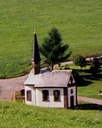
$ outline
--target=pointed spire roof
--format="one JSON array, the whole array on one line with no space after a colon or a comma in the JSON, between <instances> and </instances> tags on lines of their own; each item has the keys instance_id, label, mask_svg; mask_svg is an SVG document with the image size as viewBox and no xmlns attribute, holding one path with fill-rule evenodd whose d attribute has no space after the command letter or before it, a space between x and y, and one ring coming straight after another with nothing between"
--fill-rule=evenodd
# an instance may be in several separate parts
<instances>
[{"instance_id":1,"label":"pointed spire roof","mask_svg":"<svg viewBox=\"0 0 102 128\"><path fill-rule=\"evenodd\" d=\"M32 62L35 62L36 63L40 61L41 60L40 57L39 49L38 44L36 32L34 30L34 36L33 49L32 58Z\"/></svg>"}]
</instances>

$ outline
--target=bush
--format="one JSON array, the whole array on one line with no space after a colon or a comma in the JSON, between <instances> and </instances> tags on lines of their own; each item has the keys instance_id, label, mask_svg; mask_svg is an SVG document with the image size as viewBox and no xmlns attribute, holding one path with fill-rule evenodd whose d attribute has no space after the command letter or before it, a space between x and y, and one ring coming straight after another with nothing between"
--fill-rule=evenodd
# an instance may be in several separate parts
<instances>
[{"instance_id":1,"label":"bush","mask_svg":"<svg viewBox=\"0 0 102 128\"><path fill-rule=\"evenodd\" d=\"M78 56L74 58L74 64L81 67L81 70L83 66L84 68L86 65L86 60L83 56L79 55Z\"/></svg>"}]
</instances>

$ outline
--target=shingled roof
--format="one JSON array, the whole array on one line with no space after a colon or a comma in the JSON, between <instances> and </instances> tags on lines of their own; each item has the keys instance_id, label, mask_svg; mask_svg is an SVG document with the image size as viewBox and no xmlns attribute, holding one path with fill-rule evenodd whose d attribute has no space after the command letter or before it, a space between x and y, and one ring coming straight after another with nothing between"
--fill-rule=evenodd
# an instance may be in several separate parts
<instances>
[{"instance_id":1,"label":"shingled roof","mask_svg":"<svg viewBox=\"0 0 102 128\"><path fill-rule=\"evenodd\" d=\"M43 74L34 75L33 72L34 71L31 71L28 77L28 79L23 83L26 85L35 85L33 86L37 88L40 87L67 87L70 79L71 73L72 75L72 70L54 70L50 72L41 73Z\"/></svg>"}]
</instances>

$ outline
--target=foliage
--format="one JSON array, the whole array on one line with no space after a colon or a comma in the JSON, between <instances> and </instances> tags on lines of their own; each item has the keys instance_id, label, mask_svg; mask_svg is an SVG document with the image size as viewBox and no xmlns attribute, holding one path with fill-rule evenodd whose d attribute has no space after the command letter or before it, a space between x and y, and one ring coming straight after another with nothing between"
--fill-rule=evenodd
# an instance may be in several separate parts
<instances>
[{"instance_id":1,"label":"foliage","mask_svg":"<svg viewBox=\"0 0 102 128\"><path fill-rule=\"evenodd\" d=\"M43 56L46 58L47 62L51 67L53 69L54 64L60 64L62 62L67 60L71 53L72 52L70 52L66 54L67 49L68 51L69 46L66 44L62 44L62 39L60 34L58 30L59 29L54 28L53 27L49 33L48 32L48 37L44 39L44 42L40 48L40 50Z\"/></svg>"},{"instance_id":2,"label":"foliage","mask_svg":"<svg viewBox=\"0 0 102 128\"><path fill-rule=\"evenodd\" d=\"M74 64L81 67L81 70L83 66L84 68L86 65L86 60L83 56L79 55L78 56L74 58Z\"/></svg>"},{"instance_id":3,"label":"foliage","mask_svg":"<svg viewBox=\"0 0 102 128\"><path fill-rule=\"evenodd\" d=\"M32 51L33 31L34 27L36 29L38 37L38 41L39 45L43 42L42 41L49 29L55 26L60 29L62 37L63 37L63 42L67 42L70 46L70 50L72 51L72 53L70 57L71 60L73 55L79 54L85 56L91 56L97 53L98 54L102 54L102 22L101 24L102 18L101 14L102 15L101 11L102 5L102 0L77 0L79 1L71 0L58 0L53 1L51 0L29 0L31 1L25 0L0 0L0 78L6 78L18 76L23 75L29 71L31 67L29 65L31 58Z\"/></svg>"},{"instance_id":4,"label":"foliage","mask_svg":"<svg viewBox=\"0 0 102 128\"><path fill-rule=\"evenodd\" d=\"M87 128L93 128L93 127L97 128L101 128L102 126L102 116L100 111L90 110L66 110L62 109L44 108L36 107L32 106L28 106L21 103L13 102L0 102L0 128L20 128L56 128L82 128L80 127Z\"/></svg>"},{"instance_id":5,"label":"foliage","mask_svg":"<svg viewBox=\"0 0 102 128\"><path fill-rule=\"evenodd\" d=\"M97 74L100 68L101 64L100 58L95 58L97 57L93 58L92 63L90 69L91 72L94 77L97 77Z\"/></svg>"}]
</instances>

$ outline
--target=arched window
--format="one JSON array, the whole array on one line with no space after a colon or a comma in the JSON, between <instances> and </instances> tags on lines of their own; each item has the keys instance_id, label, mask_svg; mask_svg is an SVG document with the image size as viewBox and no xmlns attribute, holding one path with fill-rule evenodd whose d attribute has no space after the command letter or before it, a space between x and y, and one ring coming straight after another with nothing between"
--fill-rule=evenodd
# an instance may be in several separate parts
<instances>
[{"instance_id":1,"label":"arched window","mask_svg":"<svg viewBox=\"0 0 102 128\"><path fill-rule=\"evenodd\" d=\"M72 90L71 88L70 93L73 94L73 89Z\"/></svg>"},{"instance_id":2,"label":"arched window","mask_svg":"<svg viewBox=\"0 0 102 128\"><path fill-rule=\"evenodd\" d=\"M42 90L42 100L45 101L49 101L49 91L47 90Z\"/></svg>"},{"instance_id":3,"label":"arched window","mask_svg":"<svg viewBox=\"0 0 102 128\"><path fill-rule=\"evenodd\" d=\"M54 101L60 101L60 91L59 90L55 90L53 91L54 97Z\"/></svg>"}]
</instances>

